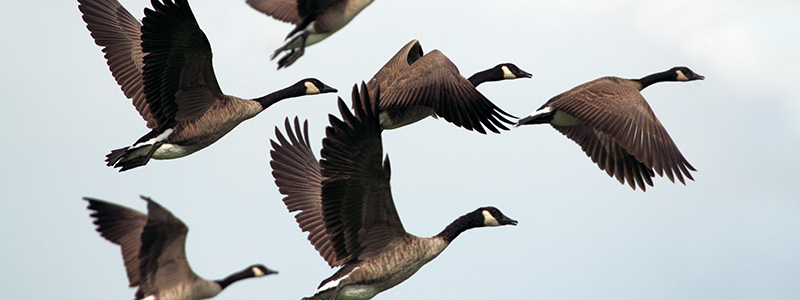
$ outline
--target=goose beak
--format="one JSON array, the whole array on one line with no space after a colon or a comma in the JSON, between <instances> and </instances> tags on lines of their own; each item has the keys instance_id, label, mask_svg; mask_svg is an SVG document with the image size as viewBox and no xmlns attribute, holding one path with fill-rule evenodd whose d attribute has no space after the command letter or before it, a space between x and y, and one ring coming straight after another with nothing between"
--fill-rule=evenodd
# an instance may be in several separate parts
<instances>
[{"instance_id":1,"label":"goose beak","mask_svg":"<svg viewBox=\"0 0 800 300\"><path fill-rule=\"evenodd\" d=\"M532 74L520 69L520 74L517 76L520 78L531 78L532 76Z\"/></svg>"},{"instance_id":2,"label":"goose beak","mask_svg":"<svg viewBox=\"0 0 800 300\"><path fill-rule=\"evenodd\" d=\"M692 76L691 80L704 80L705 77L701 75L695 73L693 77Z\"/></svg>"},{"instance_id":3,"label":"goose beak","mask_svg":"<svg viewBox=\"0 0 800 300\"><path fill-rule=\"evenodd\" d=\"M518 223L518 221L511 219L508 217L504 215L503 215L502 219L498 220L498 223L501 225L512 225L516 226Z\"/></svg>"},{"instance_id":4,"label":"goose beak","mask_svg":"<svg viewBox=\"0 0 800 300\"><path fill-rule=\"evenodd\" d=\"M326 85L320 89L320 93L335 93L339 91L335 88Z\"/></svg>"}]
</instances>

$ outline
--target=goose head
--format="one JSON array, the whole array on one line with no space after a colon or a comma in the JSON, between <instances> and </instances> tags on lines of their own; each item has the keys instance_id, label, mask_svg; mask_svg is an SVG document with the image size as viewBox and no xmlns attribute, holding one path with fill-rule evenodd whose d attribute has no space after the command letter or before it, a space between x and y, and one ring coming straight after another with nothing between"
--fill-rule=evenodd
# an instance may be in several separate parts
<instances>
[{"instance_id":1,"label":"goose head","mask_svg":"<svg viewBox=\"0 0 800 300\"><path fill-rule=\"evenodd\" d=\"M532 74L525 71L521 69L512 63L503 63L499 64L492 69L498 74L502 74L502 77L498 77L501 79L508 79L527 78L531 78Z\"/></svg>"},{"instance_id":2,"label":"goose head","mask_svg":"<svg viewBox=\"0 0 800 300\"><path fill-rule=\"evenodd\" d=\"M475 219L483 224L477 227L488 226L497 226L512 225L516 225L519 223L517 221L510 218L505 215L498 209L494 207L483 207L476 210L472 213L479 217Z\"/></svg>"},{"instance_id":3,"label":"goose head","mask_svg":"<svg viewBox=\"0 0 800 300\"><path fill-rule=\"evenodd\" d=\"M685 81L702 80L706 77L695 73L687 67L680 66L678 67L674 67L669 71L675 75L675 81Z\"/></svg>"},{"instance_id":4,"label":"goose head","mask_svg":"<svg viewBox=\"0 0 800 300\"><path fill-rule=\"evenodd\" d=\"M521 69L512 63L502 63L493 67L476 73L471 76L467 79L476 87L485 82L498 81L521 78L531 78L532 74Z\"/></svg>"},{"instance_id":5,"label":"goose head","mask_svg":"<svg viewBox=\"0 0 800 300\"><path fill-rule=\"evenodd\" d=\"M249 267L249 271L253 273L253 277L259 277L274 274L278 274L278 271L269 269L263 265L257 264L259 265L254 265Z\"/></svg>"},{"instance_id":6,"label":"goose head","mask_svg":"<svg viewBox=\"0 0 800 300\"><path fill-rule=\"evenodd\" d=\"M319 80L315 78L308 78L300 81L295 86L303 88L303 95L310 95L334 92L332 93L338 92L338 90L325 84Z\"/></svg>"}]
</instances>

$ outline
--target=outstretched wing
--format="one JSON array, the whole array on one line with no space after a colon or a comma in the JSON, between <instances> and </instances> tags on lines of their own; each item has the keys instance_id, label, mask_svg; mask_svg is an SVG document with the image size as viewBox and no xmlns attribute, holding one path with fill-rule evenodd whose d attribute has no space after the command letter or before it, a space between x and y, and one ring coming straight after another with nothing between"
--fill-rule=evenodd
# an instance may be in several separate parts
<instances>
[{"instance_id":1,"label":"outstretched wing","mask_svg":"<svg viewBox=\"0 0 800 300\"><path fill-rule=\"evenodd\" d=\"M153 9L146 8L142 31L142 49L145 53L143 74L144 78L144 89L147 101L160 129L171 127L176 122L197 118L207 111L215 102L224 97L216 79L213 69L210 43L199 26L186 0L164 0L163 4L157 0L152 0Z\"/></svg>"},{"instance_id":2,"label":"outstretched wing","mask_svg":"<svg viewBox=\"0 0 800 300\"><path fill-rule=\"evenodd\" d=\"M602 161L601 157L591 153L607 153L603 155L611 156L610 161L622 162L631 160L624 155L631 155L642 164L623 164L616 168L605 168L606 171L613 170L613 174L618 178L628 178L631 185L629 174L646 177L654 171L661 176L665 174L672 182L676 176L681 183L685 183L683 176L693 180L689 170L695 170L683 156L644 98L635 87L619 83L619 79L612 77L605 77L583 85L584 88L565 93L555 101L550 101L553 108L565 112L593 128L593 132L585 131L579 139L573 138L577 133L568 136L580 144L586 153L595 161ZM591 150L601 144L608 144L612 141L621 147L622 152L607 146L606 150ZM565 129L556 127L560 132L575 131L579 129ZM600 133L607 135L610 139L602 136ZM638 184L643 190L645 185Z\"/></svg>"},{"instance_id":3,"label":"outstretched wing","mask_svg":"<svg viewBox=\"0 0 800 300\"><path fill-rule=\"evenodd\" d=\"M140 285L140 261L139 257L141 245L141 234L147 222L147 216L141 212L125 207L97 199L85 197L83 199L89 202L88 209L94 211L90 216L95 219L93 223L97 226L96 230L107 240L120 246L129 281L129 286L134 287Z\"/></svg>"},{"instance_id":4,"label":"outstretched wing","mask_svg":"<svg viewBox=\"0 0 800 300\"><path fill-rule=\"evenodd\" d=\"M141 197L147 202L148 212L148 218L147 223L142 233L142 245L140 253L140 260L141 284L137 294L137 300L160 290L166 290L184 282L193 281L197 276L193 273L188 264L185 253L185 243L188 230L185 224L171 213L149 198Z\"/></svg>"},{"instance_id":5,"label":"outstretched wing","mask_svg":"<svg viewBox=\"0 0 800 300\"><path fill-rule=\"evenodd\" d=\"M418 40L414 39L401 48L367 83L368 90L372 99L377 99L375 93L379 90L386 91L390 84L412 64L423 56L423 51Z\"/></svg>"},{"instance_id":6,"label":"outstretched wing","mask_svg":"<svg viewBox=\"0 0 800 300\"><path fill-rule=\"evenodd\" d=\"M322 182L322 211L326 229L338 257L347 261L374 256L393 241L407 236L398 215L392 199L389 181L390 171L388 157L384 162L377 104L368 94L366 85L362 82L361 93L354 87L352 97L356 99L354 108L355 114L351 113L342 100L338 101L341 119L329 115L330 126L326 128L326 136L323 143L321 166Z\"/></svg>"},{"instance_id":7,"label":"outstretched wing","mask_svg":"<svg viewBox=\"0 0 800 300\"><path fill-rule=\"evenodd\" d=\"M278 20L285 22L291 23L296 25L301 23L303 19L298 13L298 7L297 0L246 0L247 4L251 6L252 8Z\"/></svg>"},{"instance_id":8,"label":"outstretched wing","mask_svg":"<svg viewBox=\"0 0 800 300\"><path fill-rule=\"evenodd\" d=\"M310 148L308 132L308 121L304 122L302 132L298 118L294 120L294 131L292 128L288 117L285 122L285 128L288 139L276 128L276 137L278 141L270 141L273 149L270 153L272 159L270 163L273 176L281 194L286 195L282 200L290 212L301 211L294 216L303 232L308 232L308 239L323 258L332 267L341 265L345 262L337 256L326 232L322 214L321 184L322 180L319 163L314 156Z\"/></svg>"},{"instance_id":9,"label":"outstretched wing","mask_svg":"<svg viewBox=\"0 0 800 300\"><path fill-rule=\"evenodd\" d=\"M143 88L143 53L141 45L141 25L117 0L79 0L79 10L83 13L83 18L97 45L102 47L111 73L127 98L131 99L134 106L146 122L148 128L157 128L157 123L150 111Z\"/></svg>"},{"instance_id":10,"label":"outstretched wing","mask_svg":"<svg viewBox=\"0 0 800 300\"><path fill-rule=\"evenodd\" d=\"M498 129L509 130L503 123L514 124L502 115L513 117L498 107L483 95L465 78L460 74L456 66L438 50L434 50L419 59L398 76L382 94L380 100L380 109L385 110L404 107L423 106L432 108L437 115L458 126L467 129L485 133L484 126L493 132L499 133Z\"/></svg>"}]
</instances>

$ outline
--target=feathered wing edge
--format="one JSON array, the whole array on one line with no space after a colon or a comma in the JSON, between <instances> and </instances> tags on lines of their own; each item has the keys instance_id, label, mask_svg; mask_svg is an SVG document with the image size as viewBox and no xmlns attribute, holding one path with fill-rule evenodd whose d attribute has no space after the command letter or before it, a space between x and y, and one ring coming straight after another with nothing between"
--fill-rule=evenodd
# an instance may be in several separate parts
<instances>
[{"instance_id":1,"label":"feathered wing edge","mask_svg":"<svg viewBox=\"0 0 800 300\"><path fill-rule=\"evenodd\" d=\"M371 98L365 84L362 81L360 94L355 86L352 95L353 99L359 99L354 107L354 113L350 113L343 101L338 101L342 120L330 115L330 126L326 128L326 137L323 141L322 158L320 162L323 178L322 198L323 216L332 243L340 257L346 257L347 261L366 258L374 255L394 240L407 236L392 200L390 184L390 170L388 158L384 159L382 146L378 104L376 100ZM376 91L376 98L380 98L380 91Z\"/></svg>"},{"instance_id":2,"label":"feathered wing edge","mask_svg":"<svg viewBox=\"0 0 800 300\"><path fill-rule=\"evenodd\" d=\"M116 0L79 0L79 10L83 13L83 18L96 44L102 47L110 71L126 97L132 100L132 104L147 123L147 127L152 129L157 127L157 123L150 111L149 106L145 99L142 74L144 54L141 45L141 23L137 20Z\"/></svg>"},{"instance_id":3,"label":"feathered wing edge","mask_svg":"<svg viewBox=\"0 0 800 300\"><path fill-rule=\"evenodd\" d=\"M147 222L147 215L135 210L122 206L94 198L84 197L83 199L89 203L87 209L95 211L89 215L94 219L93 224L97 225L96 231L100 233L102 237L111 242L120 246L124 263L126 269L130 287L134 287L140 285L140 260L139 256L141 245L141 238L142 232Z\"/></svg>"},{"instance_id":4,"label":"feathered wing edge","mask_svg":"<svg viewBox=\"0 0 800 300\"><path fill-rule=\"evenodd\" d=\"M690 171L695 171L694 167L685 159L665 129L660 123L643 97L634 89L617 91L608 89L589 92L582 90L576 92L568 91L566 96L559 95L550 100L546 105L553 103L555 109L562 110L592 127L580 125L568 127L552 126L580 145L589 157L611 176L616 176L618 180L628 179L629 184L635 189L634 181L645 191L644 182L652 186L652 178L655 173L668 178L673 183L676 176L681 183L685 184L684 176L693 181ZM626 99L633 98L643 106L617 106L595 100L588 102L593 99L615 99L621 93L627 93ZM597 80L595 85L606 84ZM611 92L613 96L602 96ZM578 87L588 86L591 82ZM617 111L610 111L613 107ZM610 86L617 88L616 84ZM555 99L559 100L556 104Z\"/></svg>"},{"instance_id":5,"label":"feathered wing edge","mask_svg":"<svg viewBox=\"0 0 800 300\"><path fill-rule=\"evenodd\" d=\"M275 132L277 141L271 140L272 151L270 150L272 174L281 194L285 195L283 201L290 213L300 211L295 216L296 221L303 232L308 232L308 240L331 267L342 265L345 261L337 258L325 229L325 225L322 219L321 199L321 184L322 180L319 163L314 156L310 147L308 131L308 121L304 122L301 130L299 119L294 119L294 131L288 117L285 122L286 138L276 126Z\"/></svg>"}]
</instances>

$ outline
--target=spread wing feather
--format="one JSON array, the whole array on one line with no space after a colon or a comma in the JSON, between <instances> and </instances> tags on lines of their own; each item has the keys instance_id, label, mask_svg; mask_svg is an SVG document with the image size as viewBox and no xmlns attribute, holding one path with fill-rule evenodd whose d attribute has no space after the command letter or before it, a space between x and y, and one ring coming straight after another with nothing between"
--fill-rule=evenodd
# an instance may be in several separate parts
<instances>
[{"instance_id":1,"label":"spread wing feather","mask_svg":"<svg viewBox=\"0 0 800 300\"><path fill-rule=\"evenodd\" d=\"M142 74L143 70L143 53L141 45L141 25L117 0L103 0L91 1L81 0L78 5L89 30L97 45L103 48L109 69L126 97L132 100L132 104L147 123L148 128L156 128L157 124L145 99Z\"/></svg>"},{"instance_id":2,"label":"spread wing feather","mask_svg":"<svg viewBox=\"0 0 800 300\"><path fill-rule=\"evenodd\" d=\"M469 81L460 74L456 66L437 49L420 58L395 79L382 94L380 101L380 110L420 105L432 108L437 115L454 124L467 129L485 133L484 126L493 132L499 133L495 125L501 129L508 130L502 123L512 124L505 116L513 117L495 105L478 91Z\"/></svg>"},{"instance_id":3,"label":"spread wing feather","mask_svg":"<svg viewBox=\"0 0 800 300\"><path fill-rule=\"evenodd\" d=\"M672 182L676 176L680 182L685 183L683 176L693 179L688 170L695 170L682 155L673 141L638 90L633 86L622 83L622 80L614 77L605 77L580 86L553 98L547 104L555 110L560 110L580 120L589 126L554 127L580 145L584 150L599 166L622 182L624 177L633 187L634 181L644 190L643 181L651 185L650 180L654 171L661 176L665 174Z\"/></svg>"},{"instance_id":4,"label":"spread wing feather","mask_svg":"<svg viewBox=\"0 0 800 300\"><path fill-rule=\"evenodd\" d=\"M160 129L171 127L177 122L196 118L202 115L215 103L224 97L216 79L213 69L210 43L200 28L186 0L166 1L162 4L157 0L152 0L153 9L146 8L142 31L142 48L145 54L143 72L145 93L147 101Z\"/></svg>"},{"instance_id":5,"label":"spread wing feather","mask_svg":"<svg viewBox=\"0 0 800 300\"><path fill-rule=\"evenodd\" d=\"M147 202L148 212L148 219L142 233L142 246L139 256L141 263L140 267L141 273L141 284L137 294L137 298L155 293L160 290L166 290L185 282L192 281L198 277L190 270L185 254L185 243L188 230L187 226L170 212L151 199L146 197L141 198Z\"/></svg>"},{"instance_id":6,"label":"spread wing feather","mask_svg":"<svg viewBox=\"0 0 800 300\"><path fill-rule=\"evenodd\" d=\"M298 7L297 0L246 0L247 4L251 6L252 8L281 21L291 23L296 25L301 23L303 20L298 13Z\"/></svg>"},{"instance_id":7,"label":"spread wing feather","mask_svg":"<svg viewBox=\"0 0 800 300\"><path fill-rule=\"evenodd\" d=\"M389 183L390 173L388 158L384 161L383 157L377 103L370 98L365 84L362 83L360 96L355 86L352 95L355 100L354 114L349 111L343 101L339 100L339 108L342 119L330 116L330 126L326 128L326 137L323 141L322 159L320 163L323 177L322 196L323 215L328 234L338 256L347 260L362 259L373 256L393 241L407 236L400 220L393 202Z\"/></svg>"},{"instance_id":8,"label":"spread wing feather","mask_svg":"<svg viewBox=\"0 0 800 300\"><path fill-rule=\"evenodd\" d=\"M120 246L124 263L126 269L130 287L134 287L140 285L140 274L139 270L140 264L139 256L141 245L141 238L142 232L147 222L147 216L141 212L125 207L96 199L88 198L83 198L90 203L87 208L94 211L90 216L95 219L93 223L97 226L96 230L107 240Z\"/></svg>"},{"instance_id":9,"label":"spread wing feather","mask_svg":"<svg viewBox=\"0 0 800 300\"><path fill-rule=\"evenodd\" d=\"M322 178L319 163L314 156L310 147L307 121L303 123L302 133L299 120L295 118L293 131L288 117L285 122L285 128L288 139L276 128L276 137L278 141L271 141L272 146L270 166L280 193L287 196L282 200L290 212L300 211L294 216L302 231L308 232L308 239L323 258L332 267L341 265L345 262L336 256L325 228L325 224L322 218L321 191Z\"/></svg>"}]
</instances>

